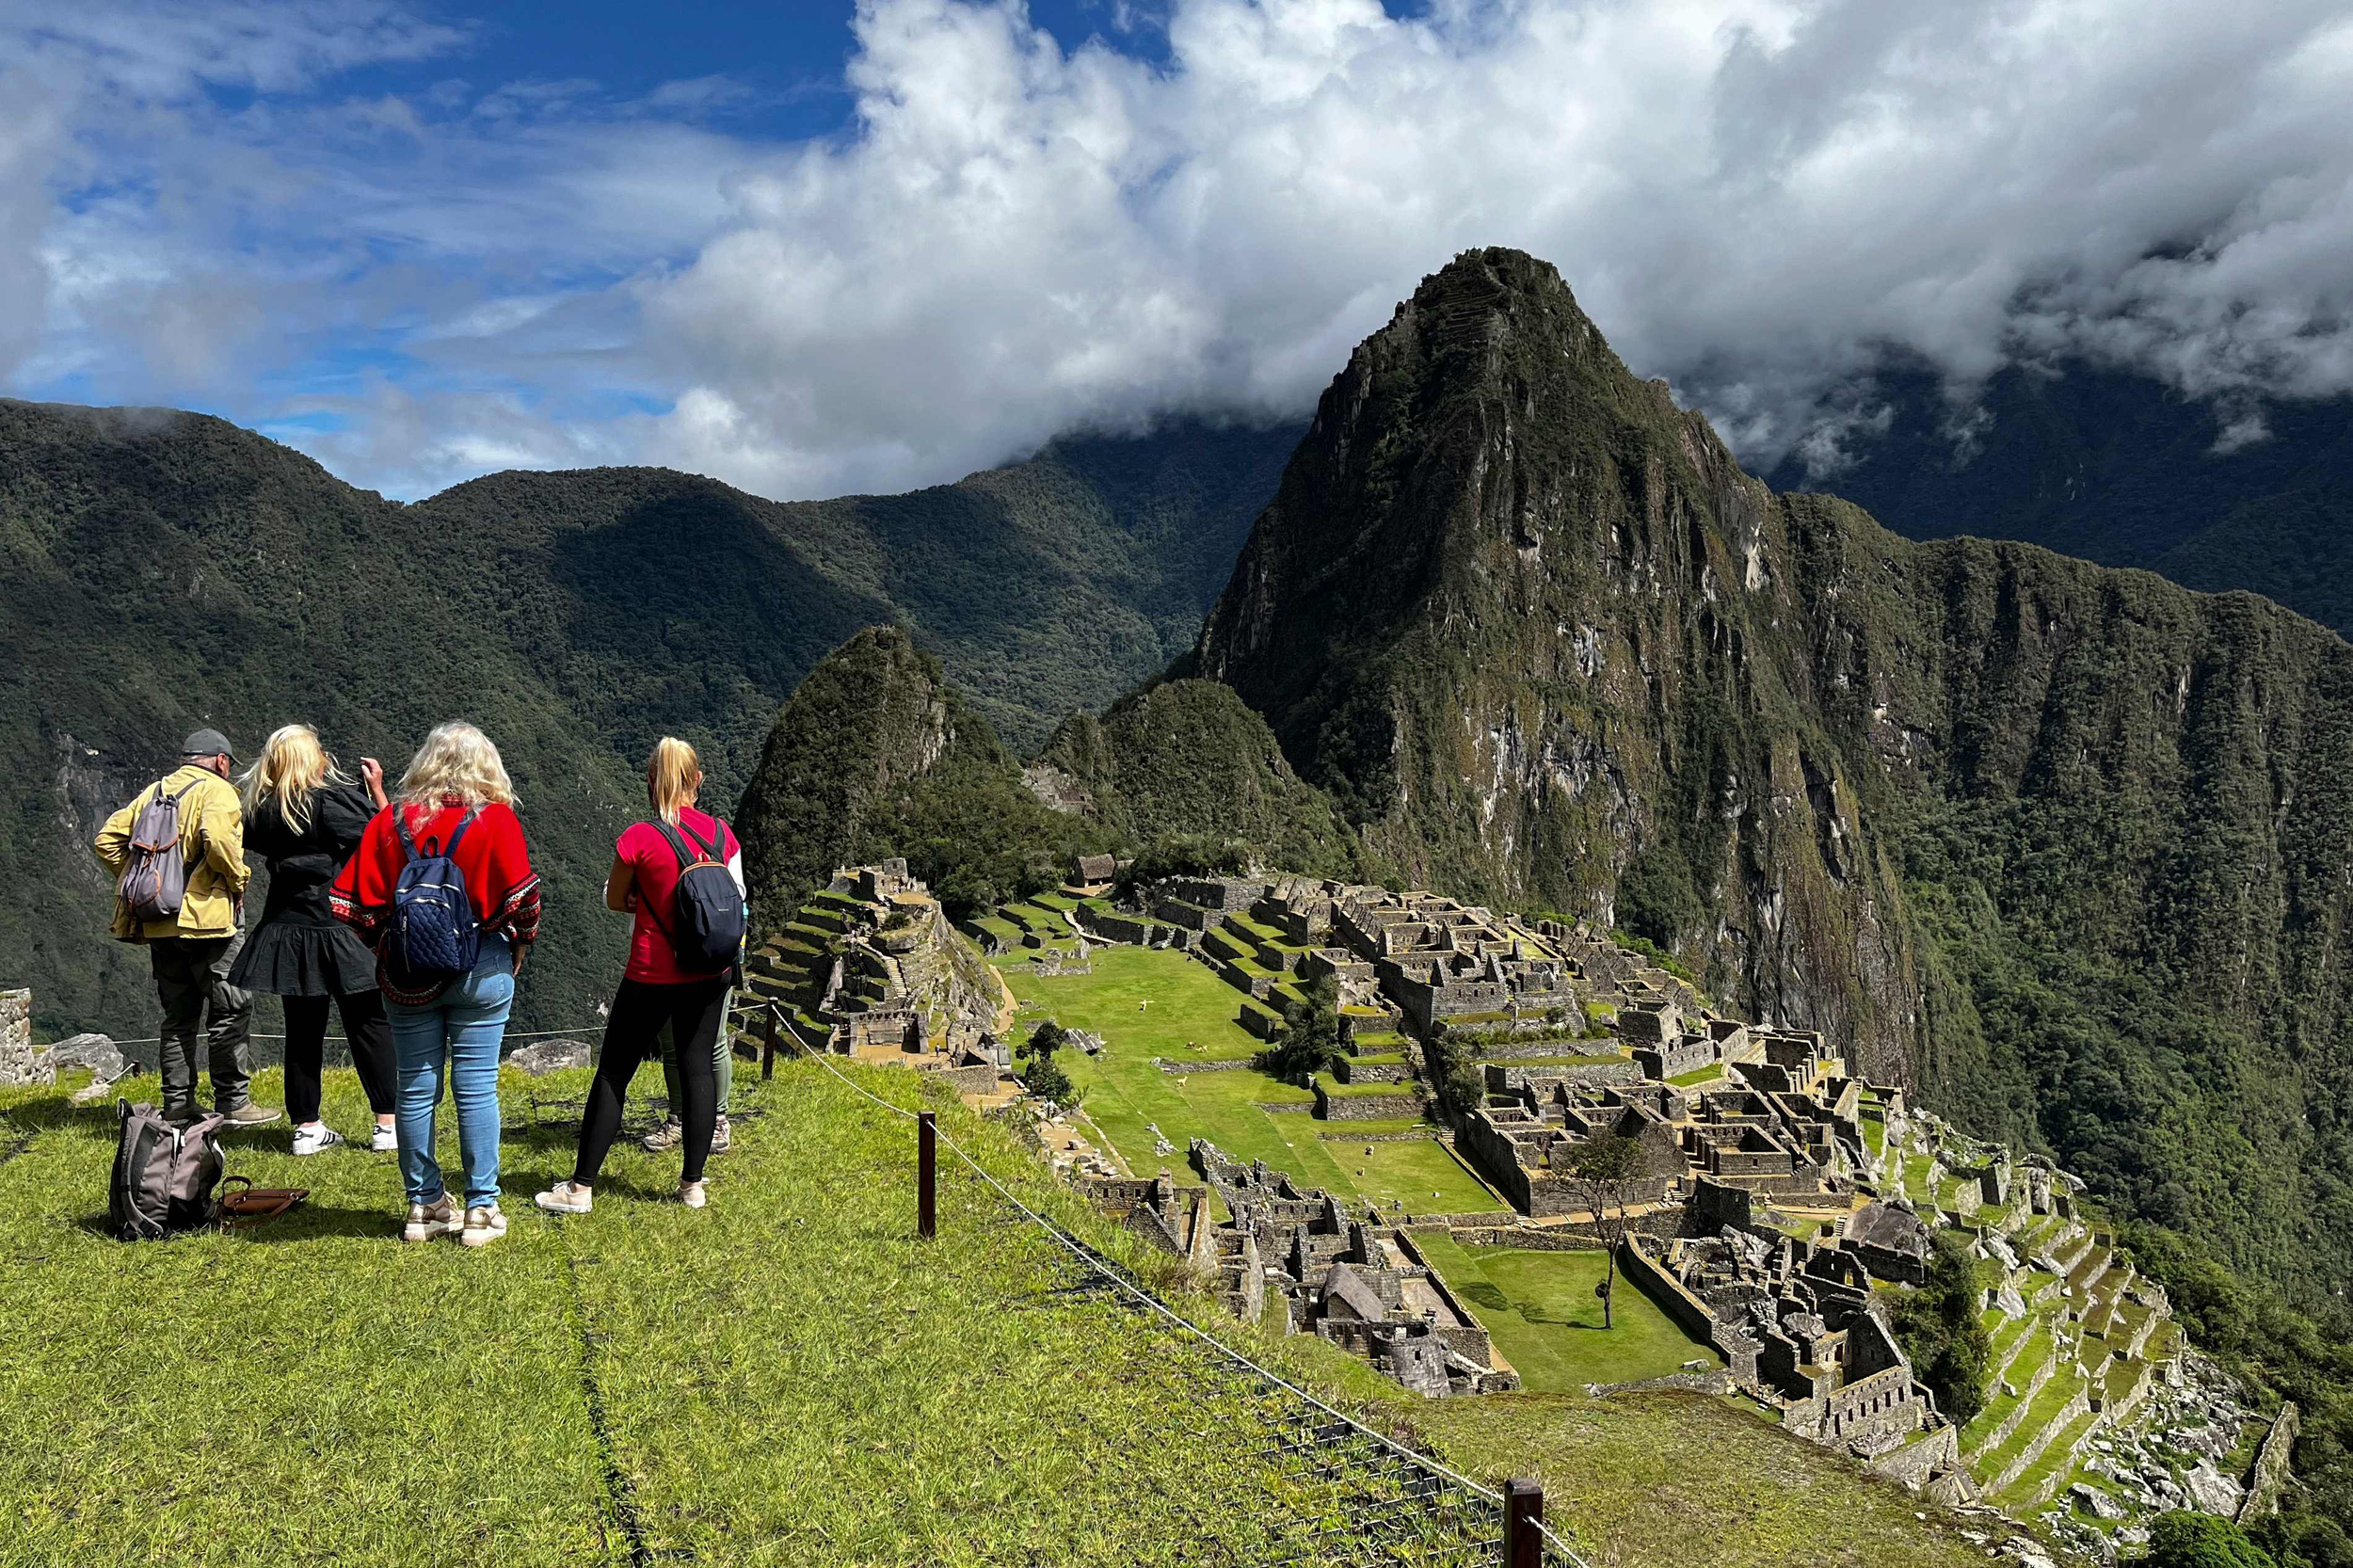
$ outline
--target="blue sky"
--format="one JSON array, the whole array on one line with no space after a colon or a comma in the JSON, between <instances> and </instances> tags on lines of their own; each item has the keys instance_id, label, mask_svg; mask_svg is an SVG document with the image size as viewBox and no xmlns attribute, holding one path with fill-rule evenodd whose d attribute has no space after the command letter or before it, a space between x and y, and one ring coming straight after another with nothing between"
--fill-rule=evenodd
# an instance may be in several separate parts
<instances>
[{"instance_id":1,"label":"blue sky","mask_svg":"<svg viewBox=\"0 0 2353 1568\"><path fill-rule=\"evenodd\" d=\"M1556 262L1625 359L1705 408L1743 454L1763 462L1795 447L1827 477L1881 420L1870 375L1891 349L1944 371L1964 452L1974 389L2001 365L2087 357L2157 376L2214 406L2220 440L2260 440L2268 401L2353 390L2353 21L2326 0L2281 0L2246 12L2180 0L1964 0L1928 8L1836 0L872 0L860 5L457 5L446 0L0 0L0 391L25 397L199 408L266 431L358 483L411 497L499 467L665 462L780 497L907 488L1006 460L1069 428L1141 429L1170 414L1295 418L1420 277L1469 245L1517 244Z\"/></svg>"}]
</instances>

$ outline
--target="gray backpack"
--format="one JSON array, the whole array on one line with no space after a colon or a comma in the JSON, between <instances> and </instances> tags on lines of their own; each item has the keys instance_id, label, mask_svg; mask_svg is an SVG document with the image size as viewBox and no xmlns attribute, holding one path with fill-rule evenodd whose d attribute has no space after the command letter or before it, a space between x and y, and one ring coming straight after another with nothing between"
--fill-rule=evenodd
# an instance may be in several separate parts
<instances>
[{"instance_id":1,"label":"gray backpack","mask_svg":"<svg viewBox=\"0 0 2353 1568\"><path fill-rule=\"evenodd\" d=\"M181 844L181 800L201 781L194 781L167 798L163 782L156 783L152 797L139 807L132 825L130 846L118 886L119 896L133 919L141 924L176 919L183 905L188 867Z\"/></svg>"},{"instance_id":2,"label":"gray backpack","mask_svg":"<svg viewBox=\"0 0 2353 1568\"><path fill-rule=\"evenodd\" d=\"M207 1224L214 1218L214 1192L221 1179L225 1163L216 1140L226 1119L216 1114L201 1116L184 1128L175 1127L152 1106L118 1100L122 1132L110 1183L109 1228L120 1240L157 1240Z\"/></svg>"}]
</instances>

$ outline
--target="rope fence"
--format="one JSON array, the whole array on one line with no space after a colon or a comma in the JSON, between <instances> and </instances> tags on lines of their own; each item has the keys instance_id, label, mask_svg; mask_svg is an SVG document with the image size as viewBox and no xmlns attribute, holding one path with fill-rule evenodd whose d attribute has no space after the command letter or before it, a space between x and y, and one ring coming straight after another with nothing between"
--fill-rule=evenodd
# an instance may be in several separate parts
<instances>
[{"instance_id":1,"label":"rope fence","mask_svg":"<svg viewBox=\"0 0 2353 1568\"><path fill-rule=\"evenodd\" d=\"M919 1236L936 1235L934 1146L939 1144L1128 1307L1208 1348L1233 1376L1261 1398L1273 1437L1251 1456L1298 1476L1314 1478L1333 1492L1339 1522L1320 1525L1305 1521L1273 1563L1305 1565L1405 1561L1463 1568L1588 1568L1572 1547L1542 1522L1542 1490L1533 1480L1513 1480L1501 1494L1364 1423L1260 1363L1170 1306L1123 1267L1027 1204L937 1126L935 1114L894 1104L849 1079L824 1053L807 1052L840 1084L897 1117L919 1123ZM1380 1554L1372 1559L1353 1555L1361 1547Z\"/></svg>"}]
</instances>

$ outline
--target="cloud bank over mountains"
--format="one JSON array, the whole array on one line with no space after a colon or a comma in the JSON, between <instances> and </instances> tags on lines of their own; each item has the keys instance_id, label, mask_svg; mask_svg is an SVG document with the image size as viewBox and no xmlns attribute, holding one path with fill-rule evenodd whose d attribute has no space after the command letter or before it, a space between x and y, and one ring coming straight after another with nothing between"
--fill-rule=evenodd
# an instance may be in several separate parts
<instances>
[{"instance_id":1,"label":"cloud bank over mountains","mask_svg":"<svg viewBox=\"0 0 2353 1568\"><path fill-rule=\"evenodd\" d=\"M1513 244L1553 260L1637 372L1669 377L1760 461L1795 448L1825 475L1880 418L1866 376L1893 354L1940 372L1964 430L1971 388L2002 365L2085 357L2150 373L2215 406L2219 444L2261 439L2264 403L2353 389L2353 16L2308 0L2239 8L2133 0L1976 0L1913 8L1859 0L1439 0L1398 17L1373 0L1192 0L1105 9L1102 39L1066 50L1011 0L864 0L844 70L853 112L830 136L775 140L723 70L628 97L582 81L467 82L468 28L374 0L56 13L1 0L0 385L20 395L196 404L261 425L357 481L410 496L495 467L659 461L787 498L950 480L1080 424L1137 428L1170 411L1294 418L1419 277L1465 246Z\"/></svg>"}]
</instances>

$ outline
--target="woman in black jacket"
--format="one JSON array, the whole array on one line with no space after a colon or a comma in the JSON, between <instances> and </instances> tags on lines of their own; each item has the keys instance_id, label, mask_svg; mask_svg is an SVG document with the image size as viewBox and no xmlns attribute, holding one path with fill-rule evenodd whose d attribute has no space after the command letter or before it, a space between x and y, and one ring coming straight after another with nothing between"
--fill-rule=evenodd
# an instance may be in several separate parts
<instances>
[{"instance_id":1,"label":"woman in black jacket","mask_svg":"<svg viewBox=\"0 0 2353 1568\"><path fill-rule=\"evenodd\" d=\"M393 1057L373 955L351 928L333 919L328 889L385 799L380 763L363 757L364 789L340 773L310 726L290 725L273 733L243 782L246 852L267 864L269 879L265 907L229 975L232 986L283 998L287 1108L296 1125L293 1153L313 1155L346 1141L320 1120L322 1057L330 1000L339 1008L355 1065L376 1115L371 1147L379 1153L395 1149Z\"/></svg>"}]
</instances>

